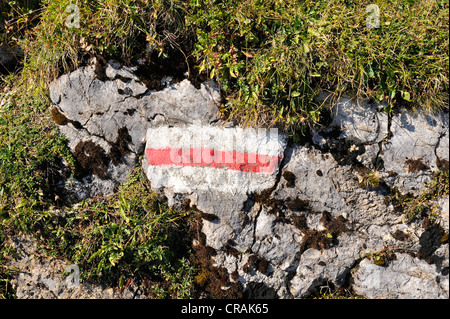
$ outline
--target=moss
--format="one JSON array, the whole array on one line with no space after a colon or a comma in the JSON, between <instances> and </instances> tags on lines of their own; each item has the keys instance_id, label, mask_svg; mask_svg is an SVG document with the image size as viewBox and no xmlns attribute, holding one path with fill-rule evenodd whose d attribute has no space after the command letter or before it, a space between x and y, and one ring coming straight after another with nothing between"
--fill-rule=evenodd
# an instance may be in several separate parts
<instances>
[{"instance_id":1,"label":"moss","mask_svg":"<svg viewBox=\"0 0 450 319\"><path fill-rule=\"evenodd\" d=\"M408 239L409 237L408 235L401 231L397 229L393 234L392 232L392 237L397 240L402 241L404 241Z\"/></svg>"},{"instance_id":2,"label":"moss","mask_svg":"<svg viewBox=\"0 0 450 319\"><path fill-rule=\"evenodd\" d=\"M128 144L132 142L132 139L126 127L125 127L118 129L118 136L115 142L116 143L110 143L111 148L108 154L108 156L114 165L117 165L122 162L123 157L129 153L130 151Z\"/></svg>"},{"instance_id":3,"label":"moss","mask_svg":"<svg viewBox=\"0 0 450 319\"><path fill-rule=\"evenodd\" d=\"M346 219L343 216L339 216L334 219L329 212L323 212L320 220L323 224L326 229L324 230L307 229L306 221L302 222L301 226L304 236L300 245L300 253L302 253L308 249L313 248L319 250L326 249L337 243L337 239L340 234L348 230L345 224Z\"/></svg>"},{"instance_id":4,"label":"moss","mask_svg":"<svg viewBox=\"0 0 450 319\"><path fill-rule=\"evenodd\" d=\"M61 125L67 125L69 121L68 120L66 116L59 112L59 111L55 106L53 109L52 107L51 114L53 119L56 124Z\"/></svg>"},{"instance_id":5,"label":"moss","mask_svg":"<svg viewBox=\"0 0 450 319\"><path fill-rule=\"evenodd\" d=\"M295 182L296 178L294 174L292 172L285 170L282 174L283 178L285 179L287 183L286 184L287 187L295 187Z\"/></svg>"},{"instance_id":6,"label":"moss","mask_svg":"<svg viewBox=\"0 0 450 319\"><path fill-rule=\"evenodd\" d=\"M238 257L240 253L239 252L236 248L233 247L233 243L231 239L229 240L228 240L224 248L225 253L232 256L237 257Z\"/></svg>"},{"instance_id":7,"label":"moss","mask_svg":"<svg viewBox=\"0 0 450 319\"><path fill-rule=\"evenodd\" d=\"M211 222L212 221L219 219L218 216L213 214L201 212L200 214L202 219L206 220Z\"/></svg>"},{"instance_id":8,"label":"moss","mask_svg":"<svg viewBox=\"0 0 450 319\"><path fill-rule=\"evenodd\" d=\"M299 211L307 211L311 210L310 204L308 200L302 200L297 197L297 198L292 199L290 198L287 199L286 204L285 202L286 207L292 211L298 212Z\"/></svg>"},{"instance_id":9,"label":"moss","mask_svg":"<svg viewBox=\"0 0 450 319\"><path fill-rule=\"evenodd\" d=\"M423 170L430 169L430 167L422 162L423 159L421 158L419 159L409 159L404 163L409 166L407 168L407 169L409 173L415 173Z\"/></svg>"},{"instance_id":10,"label":"moss","mask_svg":"<svg viewBox=\"0 0 450 319\"><path fill-rule=\"evenodd\" d=\"M89 140L90 141L81 142L76 145L74 152L74 156L76 160L78 165L78 169L76 171L76 177L81 178L90 175L95 175L102 179L107 179L107 168L109 163L109 159L106 154L104 150L99 146L93 142Z\"/></svg>"},{"instance_id":11,"label":"moss","mask_svg":"<svg viewBox=\"0 0 450 319\"><path fill-rule=\"evenodd\" d=\"M298 229L304 233L308 230L307 221L306 217L303 213L302 215L296 216L292 216L291 219L291 223Z\"/></svg>"},{"instance_id":12,"label":"moss","mask_svg":"<svg viewBox=\"0 0 450 319\"><path fill-rule=\"evenodd\" d=\"M436 158L436 165L440 171L447 172L449 171L449 161L445 159L440 159L437 155Z\"/></svg>"},{"instance_id":13,"label":"moss","mask_svg":"<svg viewBox=\"0 0 450 319\"><path fill-rule=\"evenodd\" d=\"M207 283L209 273L208 273L207 269L206 269L202 267L195 277L194 278L194 283L199 286L202 287Z\"/></svg>"},{"instance_id":14,"label":"moss","mask_svg":"<svg viewBox=\"0 0 450 319\"><path fill-rule=\"evenodd\" d=\"M260 273L264 274L266 273L268 269L269 263L268 261L264 259L260 259L258 264L257 269Z\"/></svg>"},{"instance_id":15,"label":"moss","mask_svg":"<svg viewBox=\"0 0 450 319\"><path fill-rule=\"evenodd\" d=\"M386 265L386 261L384 257L382 256L377 256L376 258L375 256L374 263L375 264L379 266L384 266Z\"/></svg>"},{"instance_id":16,"label":"moss","mask_svg":"<svg viewBox=\"0 0 450 319\"><path fill-rule=\"evenodd\" d=\"M191 228L190 233L192 238L198 238L198 244L192 247L192 253L189 259L191 263L198 271L194 281L194 286L198 292L206 293L208 298L219 299L227 298L228 299L238 299L243 297L243 286L238 282L231 282L228 272L224 267L217 267L213 265L212 257L217 253L212 247L206 246L206 237L201 231L203 221L200 214L197 214L193 221L191 223ZM235 279L239 274L234 274ZM231 246L231 242L228 242L229 246Z\"/></svg>"}]
</instances>

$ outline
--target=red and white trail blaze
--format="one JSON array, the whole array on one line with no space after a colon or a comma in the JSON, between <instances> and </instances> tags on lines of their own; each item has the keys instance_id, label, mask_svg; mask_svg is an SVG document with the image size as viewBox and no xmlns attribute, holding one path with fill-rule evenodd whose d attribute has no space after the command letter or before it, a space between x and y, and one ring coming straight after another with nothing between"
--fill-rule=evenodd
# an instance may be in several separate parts
<instances>
[{"instance_id":1,"label":"red and white trail blaze","mask_svg":"<svg viewBox=\"0 0 450 319\"><path fill-rule=\"evenodd\" d=\"M191 192L197 190L212 190L235 193L247 193L267 189L273 187L286 144L286 139L274 129L269 130L261 129L224 128L208 126L192 125L184 127L170 127L148 128L145 157L143 163L144 169L153 187L158 188L162 187L171 189L175 192Z\"/></svg>"},{"instance_id":2,"label":"red and white trail blaze","mask_svg":"<svg viewBox=\"0 0 450 319\"><path fill-rule=\"evenodd\" d=\"M219 151L207 148L186 150L168 147L163 149L147 148L146 153L147 161L148 165L161 166L199 166L233 170L245 172L260 173L274 173L278 167L282 157L253 153L245 153L234 151Z\"/></svg>"}]
</instances>

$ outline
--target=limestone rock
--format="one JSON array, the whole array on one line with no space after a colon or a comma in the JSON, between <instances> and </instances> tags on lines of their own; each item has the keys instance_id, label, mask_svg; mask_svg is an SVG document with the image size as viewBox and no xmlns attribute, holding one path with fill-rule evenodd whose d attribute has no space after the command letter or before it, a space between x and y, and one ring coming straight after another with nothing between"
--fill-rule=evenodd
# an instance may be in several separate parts
<instances>
[{"instance_id":1,"label":"limestone rock","mask_svg":"<svg viewBox=\"0 0 450 319\"><path fill-rule=\"evenodd\" d=\"M353 278L354 282L353 287L358 293L372 299L380 298L391 299L432 299L443 298L447 299L449 297L448 290L448 270L445 276L439 271L435 265L427 264L425 261L414 258L407 254L401 253L396 255L396 259L392 261L386 266L379 266L367 259L363 260L359 265L359 269L354 273Z\"/></svg>"},{"instance_id":2,"label":"limestone rock","mask_svg":"<svg viewBox=\"0 0 450 319\"><path fill-rule=\"evenodd\" d=\"M144 84L133 72L137 68L128 68L111 61L104 69L104 77L98 77L96 64L83 67L62 76L50 84L50 96L55 105L52 114L62 133L68 140L68 145L83 167L83 161L87 162L84 168L87 174L70 181L61 186L69 201L79 201L97 195L107 195L112 193L117 186L127 180L128 174L134 169L138 156L142 154L145 143L147 128L164 124L179 125L196 121L208 124L217 120L218 114L217 102L220 98L217 86L211 81L203 83L198 91L187 79L171 85L160 91L148 90Z\"/></svg>"},{"instance_id":3,"label":"limestone rock","mask_svg":"<svg viewBox=\"0 0 450 319\"><path fill-rule=\"evenodd\" d=\"M425 184L431 180L432 171L443 169L446 165L448 171L449 154L448 147L448 132L449 124L448 113L426 114L403 111L398 115L394 115L392 119L391 129L392 137L383 144L381 155L384 165L385 172L389 172L389 176L385 176L385 181L391 186L395 185L404 193L410 192L414 194L420 194L423 189Z\"/></svg>"},{"instance_id":4,"label":"limestone rock","mask_svg":"<svg viewBox=\"0 0 450 319\"><path fill-rule=\"evenodd\" d=\"M68 268L68 264L61 260L48 260L41 257L41 253L36 247L31 239L23 236L18 236L13 238L11 244L16 249L18 256L8 262L7 266L16 273L11 282L18 299L138 299L145 298L145 295L139 290L135 284L131 284L120 292L111 288L86 282L71 280L70 275L75 276L75 269ZM66 271L71 274L66 277L61 274Z\"/></svg>"},{"instance_id":5,"label":"limestone rock","mask_svg":"<svg viewBox=\"0 0 450 319\"><path fill-rule=\"evenodd\" d=\"M58 78L50 87L51 97L56 106L52 113L85 174L61 185L77 200L100 194L110 193L125 180L140 156L144 155L142 166L154 190L165 196L172 207L191 206L202 212L203 220L198 241L211 252L212 263L228 276L230 285L241 284L248 296L265 296L285 298L303 298L330 282L337 288L352 286L358 294L371 298L448 298L448 241L443 240L448 233L448 198L437 199L436 204L442 212L434 226L425 226L419 222L403 223L406 214L395 209L387 197L390 187L396 187L403 193L420 194L435 170L448 168L448 113L430 114L415 114L405 110L388 116L384 111L385 105L343 98L331 111L327 124L313 129L310 143L289 145L284 135L258 134L256 130L219 125L217 102L220 98L219 90L211 81L203 83L198 90L186 80L171 85L169 77L165 81L166 87L160 91L148 90L136 74L136 69L121 66L111 61L104 69L104 76L99 78L96 66L87 66ZM397 256L384 266L377 266L366 256L388 250ZM54 277L44 276L39 279L51 292L58 289ZM215 161L219 154L226 161ZM244 162L235 161L241 155ZM369 177L373 180L369 183L364 182Z\"/></svg>"}]
</instances>

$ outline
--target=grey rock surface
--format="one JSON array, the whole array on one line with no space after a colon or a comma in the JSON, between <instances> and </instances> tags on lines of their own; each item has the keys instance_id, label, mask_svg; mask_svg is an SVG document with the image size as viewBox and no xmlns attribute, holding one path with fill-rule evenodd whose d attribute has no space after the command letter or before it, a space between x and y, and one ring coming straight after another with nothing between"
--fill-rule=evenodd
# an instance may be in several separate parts
<instances>
[{"instance_id":1,"label":"grey rock surface","mask_svg":"<svg viewBox=\"0 0 450 319\"><path fill-rule=\"evenodd\" d=\"M366 259L359 264L359 268L353 275L354 282L353 287L358 293L372 299L382 298L389 299L435 299L448 298L448 284L449 278L448 273L444 276L435 265L431 265L422 260L414 258L407 254L401 253L396 255L396 259L391 262L388 266L378 266Z\"/></svg>"},{"instance_id":2,"label":"grey rock surface","mask_svg":"<svg viewBox=\"0 0 450 319\"><path fill-rule=\"evenodd\" d=\"M6 265L15 275L11 282L11 284L16 293L17 299L145 299L146 297L136 284L132 283L121 291L108 287L85 282L75 279L77 269L72 268L67 262L58 259L50 260L44 258L39 250L31 239L23 236L16 236L11 241L11 246L15 248L18 255ZM63 273L69 273L64 277Z\"/></svg>"},{"instance_id":3,"label":"grey rock surface","mask_svg":"<svg viewBox=\"0 0 450 319\"><path fill-rule=\"evenodd\" d=\"M127 180L128 175L135 167L138 155L142 154L145 143L147 128L164 124L169 125L182 125L196 121L208 124L217 120L218 114L217 102L220 97L218 89L212 81L204 82L198 90L187 79L175 84L169 84L161 91L149 90L134 73L135 68L129 68L110 61L104 70L106 79L97 79L95 63L81 68L62 76L50 84L50 96L56 107L52 112L62 134L67 138L70 149L75 152L78 145L90 141L103 150L94 151L94 153L103 152L110 157L111 150L115 151L116 160L111 163L107 158L103 161L107 167L104 176L92 175L70 180L61 186L69 201L76 202L93 196L111 194L117 186ZM92 166L97 161L92 157Z\"/></svg>"},{"instance_id":4,"label":"grey rock surface","mask_svg":"<svg viewBox=\"0 0 450 319\"><path fill-rule=\"evenodd\" d=\"M259 287L280 298L304 298L331 282L336 288L345 287L366 298L448 298L448 241L440 240L448 231L448 197L436 200L436 226L429 227L418 221L405 223L406 213L396 210L387 197L390 188L397 187L401 193L418 195L424 190L434 171L448 167L448 113L430 114L417 114L404 110L398 114L387 115L384 111L385 105L354 100L344 97L331 111L328 125L313 128L311 142L300 145L287 145L285 136L280 136L281 143L274 147L281 160L276 170L269 176L238 172L239 182L231 188L223 167L210 167L201 172L191 168L171 166L160 168L146 162L145 146L154 148L181 147L181 132L193 132L201 128L212 131L223 130L218 119L216 103L220 97L217 87L211 82L203 83L199 90L186 80L173 84L160 91L149 91L135 74L135 70L110 62L105 71L107 80L96 79L94 66L88 66L61 77L50 86L50 93L59 115L60 130L68 139L69 146L75 153L81 142L91 141L107 154L119 151L120 161L108 161L102 177L91 173L79 180L66 181L64 186L78 200L99 194L112 193L116 186L126 180L138 157L144 154L143 168L154 190L167 197L169 205L176 207L188 203L208 216L203 219L201 230L204 236L204 245L214 250L213 264L229 273L231 283L240 283L244 287ZM368 256L389 251L391 259L383 266L376 265ZM368 176L375 178L377 186L361 183ZM217 141L212 138L198 146L210 148ZM124 153L121 140L127 141L128 151ZM243 129L240 143L248 142ZM44 277L44 284L53 287L53 283ZM252 178L260 187L250 187Z\"/></svg>"}]
</instances>

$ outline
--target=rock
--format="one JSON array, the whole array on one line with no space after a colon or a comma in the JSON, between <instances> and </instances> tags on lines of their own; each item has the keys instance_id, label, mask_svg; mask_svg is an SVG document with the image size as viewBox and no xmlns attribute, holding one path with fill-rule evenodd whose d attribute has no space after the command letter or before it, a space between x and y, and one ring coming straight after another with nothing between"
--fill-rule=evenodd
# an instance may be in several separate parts
<instances>
[{"instance_id":1,"label":"rock","mask_svg":"<svg viewBox=\"0 0 450 319\"><path fill-rule=\"evenodd\" d=\"M388 116L383 110L385 106L384 104L376 104L369 101L361 100L357 101L345 96L332 108L331 115L330 124L325 127L319 127L314 129L312 138L313 142L323 150L331 152L341 164L349 164L355 161L356 159L368 167L378 167L377 159L379 148L379 143L387 136L389 123Z\"/></svg>"},{"instance_id":2,"label":"rock","mask_svg":"<svg viewBox=\"0 0 450 319\"><path fill-rule=\"evenodd\" d=\"M371 299L383 298L384 299L435 299L448 298L448 283L449 279L448 274L442 275L435 265L429 265L425 261L414 258L407 254L400 253L396 255L396 259L392 261L386 266L379 266L367 259L363 260L359 265L359 269L354 273L352 277L354 281L353 288L358 294L366 296Z\"/></svg>"},{"instance_id":3,"label":"rock","mask_svg":"<svg viewBox=\"0 0 450 319\"><path fill-rule=\"evenodd\" d=\"M50 87L51 97L56 106L52 114L80 166L81 175L61 185L77 201L94 195L110 193L127 178L140 156L144 155L142 167L153 189L166 197L170 207L185 207L189 205L201 212L202 220L193 247L203 253L202 268L208 261L215 272L219 291L233 291L237 295L288 298L303 298L331 282L336 288L353 288L359 295L371 298L440 298L448 295L448 239L448 198L435 200L442 213L433 226L417 221L405 223L406 214L395 209L388 197L390 188L397 187L402 193L421 194L434 171L448 169L448 113L430 114L416 114L403 110L398 114L386 115L384 105L344 98L331 110L327 123L313 129L310 142L301 145L289 144L285 136L266 129L257 130L221 125L216 104L220 97L219 91L213 82L204 82L198 90L187 80L172 84L169 77L163 79L166 87L161 91L148 90L136 74L136 68L123 67L112 61L101 70L93 65L81 68L56 80ZM387 251L396 257L383 266L376 265L367 256ZM42 283L53 293L59 289L54 277L44 275ZM234 290L242 286L242 294Z\"/></svg>"},{"instance_id":4,"label":"rock","mask_svg":"<svg viewBox=\"0 0 450 319\"><path fill-rule=\"evenodd\" d=\"M23 236L13 237L11 241L12 246L16 249L18 256L8 262L7 266L11 269L15 270L16 276L11 280L11 284L16 293L17 298L22 299L124 299L145 298L145 296L136 286L132 284L124 288L122 292L103 286L80 281L78 285L73 282L69 283L69 276L75 276L75 271L71 270L68 277L62 276L62 273L68 269L68 265L63 260L51 260L42 258L42 252L39 251L31 239Z\"/></svg>"},{"instance_id":5,"label":"rock","mask_svg":"<svg viewBox=\"0 0 450 319\"><path fill-rule=\"evenodd\" d=\"M203 83L198 91L187 79L171 85L160 91L148 90L135 74L136 68L128 68L111 61L103 69L104 74L99 76L98 63L81 68L69 74L65 74L50 84L50 96L56 107L52 110L52 114L62 134L67 138L69 146L85 174L60 185L69 202L76 202L93 196L111 194L117 186L127 180L128 174L134 169L138 157L144 149L147 128L164 124L179 125L197 121L208 124L217 120L218 116L217 102L220 96L217 88L212 81Z\"/></svg>"},{"instance_id":6,"label":"rock","mask_svg":"<svg viewBox=\"0 0 450 319\"><path fill-rule=\"evenodd\" d=\"M385 172L390 172L389 176L385 176L384 180L392 187L395 185L400 191L405 193L410 192L416 195L420 194L426 183L432 179L432 172L442 168L449 161L448 144L448 130L449 126L448 113L427 114L423 113L413 113L405 111L401 111L401 113L393 116L391 127L392 137L384 143L380 157L383 160Z\"/></svg>"},{"instance_id":7,"label":"rock","mask_svg":"<svg viewBox=\"0 0 450 319\"><path fill-rule=\"evenodd\" d=\"M267 130L261 130L205 126L196 124L192 125L172 128L165 126L149 129L147 134L146 157L143 163L143 167L154 189L164 188L173 193L214 192L233 195L240 193L245 194L264 190L274 186L279 164L283 157L283 152L286 145L286 138L278 135L277 129Z\"/></svg>"}]
</instances>

